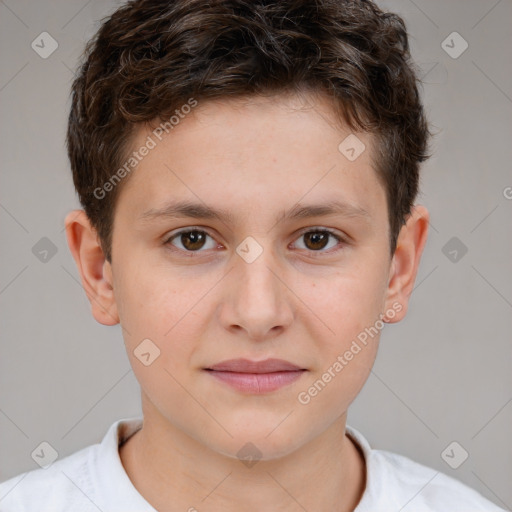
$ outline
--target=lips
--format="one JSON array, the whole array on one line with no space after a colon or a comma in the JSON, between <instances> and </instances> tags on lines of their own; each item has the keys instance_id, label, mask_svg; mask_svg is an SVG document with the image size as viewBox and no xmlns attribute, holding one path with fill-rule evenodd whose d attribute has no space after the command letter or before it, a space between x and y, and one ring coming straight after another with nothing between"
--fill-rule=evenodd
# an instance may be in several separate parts
<instances>
[{"instance_id":1,"label":"lips","mask_svg":"<svg viewBox=\"0 0 512 512\"><path fill-rule=\"evenodd\" d=\"M279 359L269 359L262 361L253 361L245 359L232 359L214 365L205 369L211 376L240 392L248 394L259 394L272 392L292 383L301 377L307 370L287 361Z\"/></svg>"},{"instance_id":2,"label":"lips","mask_svg":"<svg viewBox=\"0 0 512 512\"><path fill-rule=\"evenodd\" d=\"M279 359L269 359L262 361L253 361L246 359L233 359L219 363L207 368L207 370L233 372L242 373L251 373L256 374L303 370L300 367L287 361Z\"/></svg>"}]
</instances>

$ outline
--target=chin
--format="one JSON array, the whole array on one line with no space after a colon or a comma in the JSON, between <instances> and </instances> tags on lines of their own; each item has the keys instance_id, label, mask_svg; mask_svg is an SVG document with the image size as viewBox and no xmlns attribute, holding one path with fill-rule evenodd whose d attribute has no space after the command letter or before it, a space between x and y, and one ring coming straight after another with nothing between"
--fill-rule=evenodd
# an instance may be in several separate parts
<instances>
[{"instance_id":1,"label":"chin","mask_svg":"<svg viewBox=\"0 0 512 512\"><path fill-rule=\"evenodd\" d=\"M286 456L298 449L302 445L308 441L305 435L302 444L300 438L295 431L285 427L284 425L279 425L280 418L279 422L273 421L266 423L253 423L244 428L225 425L226 429L230 432L233 437L221 434L215 438L209 437L203 441L213 450L227 457L241 460L246 457L261 461L278 459Z\"/></svg>"}]
</instances>

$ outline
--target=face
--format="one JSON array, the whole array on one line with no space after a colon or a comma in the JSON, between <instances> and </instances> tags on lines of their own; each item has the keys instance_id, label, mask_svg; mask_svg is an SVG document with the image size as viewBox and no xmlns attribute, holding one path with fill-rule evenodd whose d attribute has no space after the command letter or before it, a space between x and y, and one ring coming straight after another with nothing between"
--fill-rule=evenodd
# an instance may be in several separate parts
<instances>
[{"instance_id":1,"label":"face","mask_svg":"<svg viewBox=\"0 0 512 512\"><path fill-rule=\"evenodd\" d=\"M398 314L402 306L392 303L388 293L391 265L386 197L371 164L372 138L368 134L356 133L366 149L353 161L337 148L351 132L336 125L328 100L310 96L283 96L242 101L212 101L199 104L160 141L149 128L140 128L133 146L139 149L151 136L156 144L138 165L118 196L113 234L111 277L116 310L123 328L126 347L134 372L142 388L145 413L164 420L215 451L234 457L249 439L270 459L290 453L325 431L345 413L367 379L376 355L383 315ZM232 366L226 371L211 371L219 363L240 358L255 362L276 358L296 366L297 372L279 365L272 370L261 366L259 377L245 367ZM185 202L197 208L181 208Z\"/></svg>"}]
</instances>

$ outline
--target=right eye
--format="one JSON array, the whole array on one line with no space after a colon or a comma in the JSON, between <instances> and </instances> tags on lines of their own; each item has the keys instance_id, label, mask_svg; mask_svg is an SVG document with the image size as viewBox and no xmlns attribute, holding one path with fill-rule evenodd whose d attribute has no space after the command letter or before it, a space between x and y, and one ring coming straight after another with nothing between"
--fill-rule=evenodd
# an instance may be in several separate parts
<instances>
[{"instance_id":1,"label":"right eye","mask_svg":"<svg viewBox=\"0 0 512 512\"><path fill-rule=\"evenodd\" d=\"M218 246L216 243L208 233L202 230L196 229L188 229L184 230L181 230L171 235L164 243L166 245L170 245L177 248L179 250L186 252L205 252L200 250L204 248L209 237L212 242L206 249L212 249ZM175 245L175 240L179 245Z\"/></svg>"}]
</instances>

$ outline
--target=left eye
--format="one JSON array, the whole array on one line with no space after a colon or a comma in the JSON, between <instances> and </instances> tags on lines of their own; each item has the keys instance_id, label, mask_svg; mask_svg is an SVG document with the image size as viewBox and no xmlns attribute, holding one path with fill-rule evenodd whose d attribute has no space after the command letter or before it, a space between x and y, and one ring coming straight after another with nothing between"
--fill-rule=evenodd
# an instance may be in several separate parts
<instances>
[{"instance_id":1,"label":"left eye","mask_svg":"<svg viewBox=\"0 0 512 512\"><path fill-rule=\"evenodd\" d=\"M341 242L343 240L330 230L316 229L317 230L312 230L302 233L298 239L299 240L305 239L304 247L298 247L316 252L320 252L324 249L329 249L338 245L335 243L328 247L329 243L329 239L333 239L337 242Z\"/></svg>"}]
</instances>

